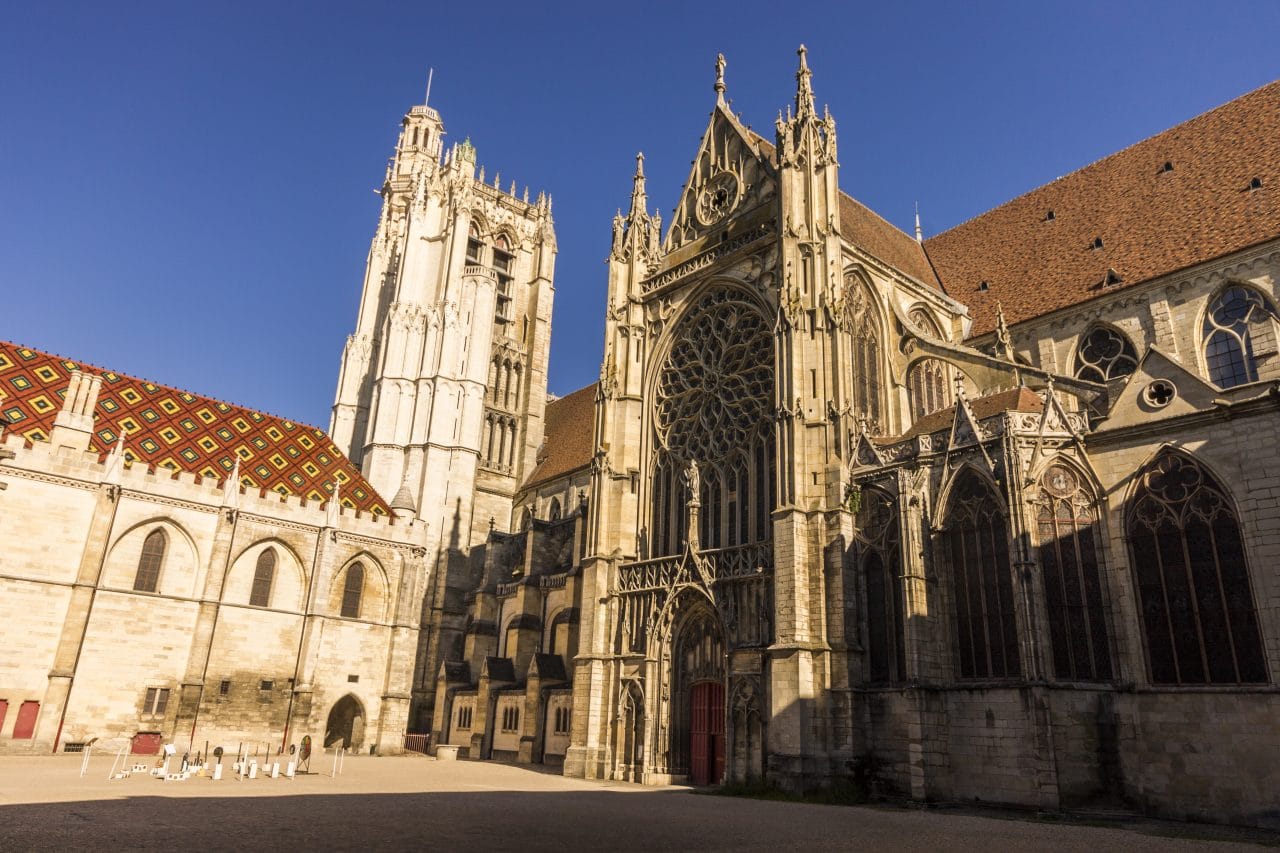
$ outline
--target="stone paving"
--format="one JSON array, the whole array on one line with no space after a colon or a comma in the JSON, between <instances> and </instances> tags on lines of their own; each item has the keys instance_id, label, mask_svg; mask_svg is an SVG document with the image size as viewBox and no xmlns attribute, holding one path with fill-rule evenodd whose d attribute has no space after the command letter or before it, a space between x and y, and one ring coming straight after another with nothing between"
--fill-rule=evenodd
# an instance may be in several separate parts
<instances>
[{"instance_id":1,"label":"stone paving","mask_svg":"<svg viewBox=\"0 0 1280 853\"><path fill-rule=\"evenodd\" d=\"M1089 825L1011 815L892 807L831 806L704 795L681 787L657 788L576 780L529 768L487 763L437 761L426 757L348 758L339 776L330 777L331 759L317 755L313 768L324 772L286 780L191 779L185 782L166 782L142 776L107 782L111 756L93 756L83 778L78 756L0 758L0 850L95 848L130 849L276 849L611 850L793 850L837 849L952 850L1083 850L1168 851L1198 849L1225 850L1280 843L1280 836L1212 827L1148 821Z\"/></svg>"}]
</instances>

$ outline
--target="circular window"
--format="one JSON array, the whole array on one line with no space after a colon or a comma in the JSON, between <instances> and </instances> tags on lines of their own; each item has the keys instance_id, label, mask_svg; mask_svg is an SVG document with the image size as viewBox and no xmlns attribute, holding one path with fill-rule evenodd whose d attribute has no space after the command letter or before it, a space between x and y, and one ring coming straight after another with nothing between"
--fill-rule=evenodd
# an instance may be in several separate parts
<instances>
[{"instance_id":1,"label":"circular window","mask_svg":"<svg viewBox=\"0 0 1280 853\"><path fill-rule=\"evenodd\" d=\"M699 194L695 211L698 219L705 226L714 225L726 217L738 203L739 189L738 179L731 172L720 172L705 183Z\"/></svg>"},{"instance_id":2,"label":"circular window","mask_svg":"<svg viewBox=\"0 0 1280 853\"><path fill-rule=\"evenodd\" d=\"M1142 397L1146 403L1154 408L1163 408L1173 401L1177 395L1177 390L1173 383L1165 379L1157 379L1148 384L1143 390Z\"/></svg>"}]
</instances>

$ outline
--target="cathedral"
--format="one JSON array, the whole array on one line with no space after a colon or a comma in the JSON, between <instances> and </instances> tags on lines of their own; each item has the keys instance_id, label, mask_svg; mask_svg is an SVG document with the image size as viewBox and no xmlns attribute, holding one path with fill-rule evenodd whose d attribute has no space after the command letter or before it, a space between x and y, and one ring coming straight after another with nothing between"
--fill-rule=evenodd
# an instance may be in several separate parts
<instances>
[{"instance_id":1,"label":"cathedral","mask_svg":"<svg viewBox=\"0 0 1280 853\"><path fill-rule=\"evenodd\" d=\"M468 758L554 765L570 776L640 782L849 788L859 796L921 802L988 802L1045 810L1096 808L1260 826L1280 822L1280 343L1280 83L1273 83L928 238L903 232L840 189L836 120L818 104L802 47L794 97L766 140L730 109L721 57L710 117L669 223L650 209L642 154L637 157L628 208L613 220L600 381L560 398L547 394L556 247L551 197L486 177L469 140L445 146L442 117L424 103L405 115L388 169L354 329L343 350L328 432L14 344L0 344L0 609L15 641L0 647L0 752L72 752L95 740L127 740L135 750L258 742L279 750L310 734L323 744L390 754L422 741Z\"/></svg>"}]
</instances>

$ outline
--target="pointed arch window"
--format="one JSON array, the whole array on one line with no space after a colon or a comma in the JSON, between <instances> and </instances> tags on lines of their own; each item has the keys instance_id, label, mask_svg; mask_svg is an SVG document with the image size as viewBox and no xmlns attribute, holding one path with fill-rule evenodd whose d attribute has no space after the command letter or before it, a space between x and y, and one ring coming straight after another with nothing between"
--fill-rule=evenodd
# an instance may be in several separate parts
<instances>
[{"instance_id":1,"label":"pointed arch window","mask_svg":"<svg viewBox=\"0 0 1280 853\"><path fill-rule=\"evenodd\" d=\"M927 336L937 339L944 339L941 330L936 320L930 311L922 306L915 306L908 314L908 320L915 329Z\"/></svg>"},{"instance_id":2,"label":"pointed arch window","mask_svg":"<svg viewBox=\"0 0 1280 853\"><path fill-rule=\"evenodd\" d=\"M990 485L973 473L964 473L953 488L947 524L941 539L943 557L949 563L955 604L956 647L959 677L963 679L1004 678L1019 675L1019 659L1012 579L1008 543L1008 523L1000 502Z\"/></svg>"},{"instance_id":3,"label":"pointed arch window","mask_svg":"<svg viewBox=\"0 0 1280 853\"><path fill-rule=\"evenodd\" d=\"M857 523L859 539L867 546L862 562L866 594L866 607L868 679L871 683L894 683L905 679L904 605L901 574L901 559L896 506L887 495L871 488L863 491Z\"/></svg>"},{"instance_id":4,"label":"pointed arch window","mask_svg":"<svg viewBox=\"0 0 1280 853\"><path fill-rule=\"evenodd\" d=\"M133 585L134 591L156 592L158 587L158 580L167 547L167 535L163 529L156 528L145 537Z\"/></svg>"},{"instance_id":5,"label":"pointed arch window","mask_svg":"<svg viewBox=\"0 0 1280 853\"><path fill-rule=\"evenodd\" d=\"M557 521L561 519L562 515L562 510L560 502L558 498L553 498L550 505L549 512L549 521Z\"/></svg>"},{"instance_id":6,"label":"pointed arch window","mask_svg":"<svg viewBox=\"0 0 1280 853\"><path fill-rule=\"evenodd\" d=\"M847 326L850 330L852 347L853 411L868 420L873 432L878 432L881 426L883 382L882 352L873 297L867 285L857 275L848 275L844 280L848 296L846 308Z\"/></svg>"},{"instance_id":7,"label":"pointed arch window","mask_svg":"<svg viewBox=\"0 0 1280 853\"><path fill-rule=\"evenodd\" d=\"M257 559L254 578L250 596L250 606L269 607L270 595L274 579L277 560L277 556L274 548L268 547L261 552Z\"/></svg>"},{"instance_id":8,"label":"pointed arch window","mask_svg":"<svg viewBox=\"0 0 1280 853\"><path fill-rule=\"evenodd\" d=\"M1097 513L1094 501L1075 471L1067 466L1055 463L1049 466L1041 478L1036 510L1039 549L1055 676L1059 679L1080 681L1105 680L1112 676L1110 647L1104 612L1097 530Z\"/></svg>"},{"instance_id":9,"label":"pointed arch window","mask_svg":"<svg viewBox=\"0 0 1280 853\"><path fill-rule=\"evenodd\" d=\"M1077 349L1074 370L1075 377L1083 380L1101 383L1130 376L1136 369L1138 361L1136 350L1128 338L1115 329L1105 326L1097 326L1088 332L1081 340Z\"/></svg>"},{"instance_id":10,"label":"pointed arch window","mask_svg":"<svg viewBox=\"0 0 1280 853\"><path fill-rule=\"evenodd\" d=\"M908 371L907 384L913 422L927 415L945 408L951 405L949 369L945 363L935 358L926 358L915 363Z\"/></svg>"},{"instance_id":11,"label":"pointed arch window","mask_svg":"<svg viewBox=\"0 0 1280 853\"><path fill-rule=\"evenodd\" d=\"M1222 684L1267 682L1267 670L1239 523L1225 490L1198 462L1181 454L1166 450L1142 473L1128 516L1127 527L1153 684Z\"/></svg>"},{"instance_id":12,"label":"pointed arch window","mask_svg":"<svg viewBox=\"0 0 1280 853\"><path fill-rule=\"evenodd\" d=\"M359 618L361 610L365 571L362 563L357 562L351 565L347 571L344 586L341 609L341 616L345 618Z\"/></svg>"},{"instance_id":13,"label":"pointed arch window","mask_svg":"<svg viewBox=\"0 0 1280 853\"><path fill-rule=\"evenodd\" d=\"M1276 310L1260 293L1248 287L1234 285L1226 288L1212 301L1206 313L1202 331L1205 361L1210 380L1221 388L1228 388L1258 380L1255 346L1255 335L1259 328L1269 327L1269 345L1274 352Z\"/></svg>"}]
</instances>

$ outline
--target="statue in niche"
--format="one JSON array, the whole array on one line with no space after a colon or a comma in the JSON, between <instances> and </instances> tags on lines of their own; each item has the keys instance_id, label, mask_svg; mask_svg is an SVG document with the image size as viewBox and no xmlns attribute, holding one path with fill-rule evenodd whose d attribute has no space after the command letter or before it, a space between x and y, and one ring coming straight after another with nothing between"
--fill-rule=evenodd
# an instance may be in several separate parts
<instances>
[{"instance_id":1,"label":"statue in niche","mask_svg":"<svg viewBox=\"0 0 1280 853\"><path fill-rule=\"evenodd\" d=\"M684 478L690 494L689 503L700 503L700 493L701 477L697 462L693 459L686 468Z\"/></svg>"}]
</instances>

